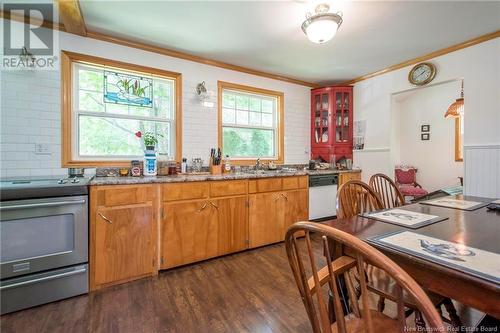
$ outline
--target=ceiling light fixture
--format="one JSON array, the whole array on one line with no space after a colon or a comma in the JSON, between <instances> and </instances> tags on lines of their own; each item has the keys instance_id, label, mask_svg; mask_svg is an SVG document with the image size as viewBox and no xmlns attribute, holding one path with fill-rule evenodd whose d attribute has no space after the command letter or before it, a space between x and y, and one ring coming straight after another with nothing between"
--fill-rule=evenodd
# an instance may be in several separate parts
<instances>
[{"instance_id":1,"label":"ceiling light fixture","mask_svg":"<svg viewBox=\"0 0 500 333\"><path fill-rule=\"evenodd\" d=\"M335 35L342 22L342 12L333 13L329 13L330 6L327 4L319 4L315 9L315 16L308 12L306 15L306 20L302 24L302 29L310 41L314 43L323 44L332 39Z\"/></svg>"},{"instance_id":2,"label":"ceiling light fixture","mask_svg":"<svg viewBox=\"0 0 500 333\"><path fill-rule=\"evenodd\" d=\"M460 98L456 99L456 101L451 104L446 112L444 117L447 118L455 118L459 117L464 114L464 98L463 85L463 81L462 79L461 86L461 91Z\"/></svg>"}]
</instances>

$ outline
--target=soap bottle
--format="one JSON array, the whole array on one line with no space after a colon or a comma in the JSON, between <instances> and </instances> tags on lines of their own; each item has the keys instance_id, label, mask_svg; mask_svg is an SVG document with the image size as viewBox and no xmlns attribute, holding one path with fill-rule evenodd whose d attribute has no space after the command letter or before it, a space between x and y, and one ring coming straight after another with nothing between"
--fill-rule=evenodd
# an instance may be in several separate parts
<instances>
[{"instance_id":1,"label":"soap bottle","mask_svg":"<svg viewBox=\"0 0 500 333\"><path fill-rule=\"evenodd\" d=\"M145 152L144 156L144 160L143 175L146 176L156 176L157 174L157 155L155 150L153 149L147 149L143 152Z\"/></svg>"},{"instance_id":2,"label":"soap bottle","mask_svg":"<svg viewBox=\"0 0 500 333\"><path fill-rule=\"evenodd\" d=\"M229 155L225 155L224 164L224 171L227 173L229 173L231 170L230 160Z\"/></svg>"},{"instance_id":3,"label":"soap bottle","mask_svg":"<svg viewBox=\"0 0 500 333\"><path fill-rule=\"evenodd\" d=\"M186 158L182 158L181 169L181 173L187 173L187 160Z\"/></svg>"}]
</instances>

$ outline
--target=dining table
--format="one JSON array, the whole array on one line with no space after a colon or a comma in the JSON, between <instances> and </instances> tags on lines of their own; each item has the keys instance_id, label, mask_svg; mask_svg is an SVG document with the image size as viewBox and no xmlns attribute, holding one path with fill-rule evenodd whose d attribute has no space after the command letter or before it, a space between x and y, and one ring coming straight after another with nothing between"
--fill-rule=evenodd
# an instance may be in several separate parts
<instances>
[{"instance_id":1,"label":"dining table","mask_svg":"<svg viewBox=\"0 0 500 333\"><path fill-rule=\"evenodd\" d=\"M497 277L497 281L472 274L468 269L448 265L444 262L433 260L388 246L372 242L372 240L386 234L396 233L402 231L410 231L417 234L464 245L468 247L486 251L500 256L500 212L483 207L473 210L464 210L418 203L414 203L397 208L409 211L438 216L446 219L414 229L400 225L393 224L360 215L348 218L326 220L319 223L341 230L370 243L404 269L423 288L447 297L500 319L500 284ZM488 203L496 199L461 195L456 195L454 199ZM500 261L496 261L487 264L500 266Z\"/></svg>"}]
</instances>

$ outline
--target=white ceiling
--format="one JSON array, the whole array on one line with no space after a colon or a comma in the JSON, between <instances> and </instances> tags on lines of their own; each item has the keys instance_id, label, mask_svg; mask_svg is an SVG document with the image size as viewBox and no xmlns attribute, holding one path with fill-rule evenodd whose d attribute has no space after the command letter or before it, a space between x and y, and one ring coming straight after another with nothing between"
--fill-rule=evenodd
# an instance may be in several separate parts
<instances>
[{"instance_id":1,"label":"white ceiling","mask_svg":"<svg viewBox=\"0 0 500 333\"><path fill-rule=\"evenodd\" d=\"M469 39L500 29L500 2L456 1L330 1L331 11L341 10L344 15L344 22L333 40L323 46L309 42L300 27L306 12L312 10L317 1L159 1L108 1L80 0L81 9L88 29L181 51L216 60L312 82L326 83L346 81Z\"/></svg>"}]
</instances>

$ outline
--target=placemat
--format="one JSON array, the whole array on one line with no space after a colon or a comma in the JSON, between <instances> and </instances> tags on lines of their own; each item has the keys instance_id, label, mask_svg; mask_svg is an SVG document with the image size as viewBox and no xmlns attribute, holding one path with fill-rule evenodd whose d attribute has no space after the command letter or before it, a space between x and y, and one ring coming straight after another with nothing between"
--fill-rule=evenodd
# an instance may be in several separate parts
<instances>
[{"instance_id":1,"label":"placemat","mask_svg":"<svg viewBox=\"0 0 500 333\"><path fill-rule=\"evenodd\" d=\"M377 220L383 222L402 226L413 229L417 229L427 225L442 221L447 219L447 217L443 217L415 212L402 209L398 208L389 209L360 214L362 216L368 218Z\"/></svg>"},{"instance_id":2,"label":"placemat","mask_svg":"<svg viewBox=\"0 0 500 333\"><path fill-rule=\"evenodd\" d=\"M421 204L426 205L430 205L449 208L462 210L471 211L487 206L489 203L456 199L452 196L446 196L448 197L443 197L426 201L419 202Z\"/></svg>"},{"instance_id":3,"label":"placemat","mask_svg":"<svg viewBox=\"0 0 500 333\"><path fill-rule=\"evenodd\" d=\"M383 234L378 236L370 237L366 240L370 243L409 254L470 274L496 283L500 283L500 254L495 253L440 239L415 233L411 231L398 231L396 232Z\"/></svg>"}]
</instances>

